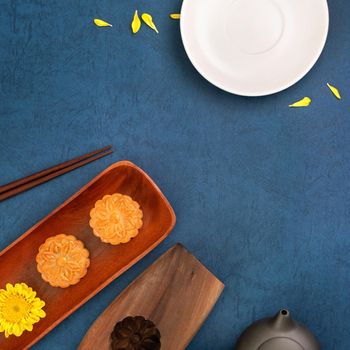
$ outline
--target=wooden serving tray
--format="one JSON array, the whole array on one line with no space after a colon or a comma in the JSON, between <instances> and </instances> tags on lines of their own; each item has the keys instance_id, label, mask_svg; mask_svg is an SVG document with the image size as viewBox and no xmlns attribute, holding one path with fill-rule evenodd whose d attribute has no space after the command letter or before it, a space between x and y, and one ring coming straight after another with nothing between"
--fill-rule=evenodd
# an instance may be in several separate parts
<instances>
[{"instance_id":1,"label":"wooden serving tray","mask_svg":"<svg viewBox=\"0 0 350 350\"><path fill-rule=\"evenodd\" d=\"M223 283L219 280L191 254L182 246L178 244L169 250L154 263L116 298L93 324L85 336L79 347L79 350L110 350L110 336L116 323L128 316L142 316L153 321L161 334L161 349L168 350L182 350L186 348L209 314L222 292L224 287Z\"/></svg>"},{"instance_id":2,"label":"wooden serving tray","mask_svg":"<svg viewBox=\"0 0 350 350\"><path fill-rule=\"evenodd\" d=\"M12 244L0 253L0 288L4 288L7 283L25 282L35 290L40 298L46 302L45 311L48 316L35 324L32 332L24 332L21 337L12 336L5 338L4 334L0 332L0 350L24 350L29 348L57 325L116 278L157 246L170 232L176 223L175 215L170 205L160 190L147 174L129 161L121 161L109 167L54 211L24 234ZM91 264L85 277L76 285L64 289L52 287L42 279L36 268L35 258L39 247L47 238L62 233L75 236L82 241L90 253ZM97 200L108 194L112 194L117 192L129 195L140 204L144 214L142 227L138 235L128 243L116 246L102 243L99 238L94 236L89 225L89 213Z\"/></svg>"}]
</instances>

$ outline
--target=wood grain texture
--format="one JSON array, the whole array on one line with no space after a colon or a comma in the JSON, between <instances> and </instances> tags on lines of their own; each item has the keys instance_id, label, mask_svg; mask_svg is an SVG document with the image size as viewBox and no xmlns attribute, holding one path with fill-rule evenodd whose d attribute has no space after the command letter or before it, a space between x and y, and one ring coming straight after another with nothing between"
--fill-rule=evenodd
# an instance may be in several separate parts
<instances>
[{"instance_id":1,"label":"wood grain texture","mask_svg":"<svg viewBox=\"0 0 350 350\"><path fill-rule=\"evenodd\" d=\"M93 324L79 346L79 350L110 350L110 335L116 323L128 316L135 316L140 315L154 322L161 334L161 348L165 350L181 350L186 348L209 314L222 292L224 285L193 256L182 245L178 244L169 250L154 263L139 277L121 293Z\"/></svg>"},{"instance_id":2,"label":"wood grain texture","mask_svg":"<svg viewBox=\"0 0 350 350\"><path fill-rule=\"evenodd\" d=\"M48 316L35 325L32 332L26 332L19 338L12 336L6 339L0 332L0 350L25 350L36 342L63 320L155 247L169 234L175 223L175 215L169 203L154 182L139 168L130 162L124 161L112 165L84 187L67 201L28 231L12 244L0 253L0 288L4 288L6 283L25 282L35 290L40 298L46 302L45 311ZM35 258L39 247L48 237L56 235L61 233L76 236L90 252L90 266L87 274L77 285L64 289L52 287L42 279L36 268ZM117 246L113 246L103 243L93 234L89 224L89 213L97 200L108 194L112 194L117 192L129 195L140 204L144 214L142 227L138 235L128 243Z\"/></svg>"}]
</instances>

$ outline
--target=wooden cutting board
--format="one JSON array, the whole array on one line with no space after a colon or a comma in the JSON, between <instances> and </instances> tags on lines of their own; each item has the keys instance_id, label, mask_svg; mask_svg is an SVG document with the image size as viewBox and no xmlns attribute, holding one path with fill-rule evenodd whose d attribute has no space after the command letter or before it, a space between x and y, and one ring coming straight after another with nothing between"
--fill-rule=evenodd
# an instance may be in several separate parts
<instances>
[{"instance_id":1,"label":"wooden cutting board","mask_svg":"<svg viewBox=\"0 0 350 350\"><path fill-rule=\"evenodd\" d=\"M222 292L224 287L223 283L210 272L191 254L182 246L182 245L177 244L163 255L121 293L99 317L90 328L79 346L79 350L110 350L110 335L116 323L128 316L142 316L154 322L161 334L161 348L165 350L181 350L186 348L209 314Z\"/></svg>"}]
</instances>

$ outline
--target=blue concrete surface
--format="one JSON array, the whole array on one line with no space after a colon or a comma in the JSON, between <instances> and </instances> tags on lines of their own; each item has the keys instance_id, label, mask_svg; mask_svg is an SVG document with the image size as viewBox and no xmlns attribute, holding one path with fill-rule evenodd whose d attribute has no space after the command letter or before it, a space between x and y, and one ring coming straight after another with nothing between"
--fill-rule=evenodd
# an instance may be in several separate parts
<instances>
[{"instance_id":1,"label":"blue concrete surface","mask_svg":"<svg viewBox=\"0 0 350 350\"><path fill-rule=\"evenodd\" d=\"M281 307L288 307L296 318L309 326L326 350L349 350L350 282L350 152L349 73L350 1L344 0L330 1L330 32L325 50L316 66L300 83L277 95L260 98L244 98L225 93L206 82L192 67L183 49L177 22L169 19L168 14L180 10L180 0L98 0L0 0L0 182L4 183L110 143L115 147L113 155L0 204L0 250L5 247L111 163L123 159L129 159L145 169L161 187L177 213L177 226L165 242L60 325L35 346L35 350L74 350L92 322L117 295L124 288L166 250L180 241L225 282L226 288L218 304L188 349L193 350L231 350L241 331L253 320L273 314ZM153 14L160 31L159 35L145 27L134 38L128 28L135 8ZM306 95L313 97L313 105L306 109L290 110L288 104ZM338 102L324 85L328 80L341 89L344 99ZM105 19L114 24L113 28L101 29L91 24L94 17Z\"/></svg>"}]
</instances>

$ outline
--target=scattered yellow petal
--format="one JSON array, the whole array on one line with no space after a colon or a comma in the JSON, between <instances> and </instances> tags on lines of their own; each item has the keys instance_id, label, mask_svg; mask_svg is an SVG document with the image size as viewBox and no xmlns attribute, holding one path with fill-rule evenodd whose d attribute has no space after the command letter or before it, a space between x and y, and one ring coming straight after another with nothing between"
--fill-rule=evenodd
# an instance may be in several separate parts
<instances>
[{"instance_id":1,"label":"scattered yellow petal","mask_svg":"<svg viewBox=\"0 0 350 350\"><path fill-rule=\"evenodd\" d=\"M341 98L341 96L339 90L335 87L331 85L328 82L327 85L328 87L335 96L336 98L340 100Z\"/></svg>"},{"instance_id":2,"label":"scattered yellow petal","mask_svg":"<svg viewBox=\"0 0 350 350\"><path fill-rule=\"evenodd\" d=\"M135 35L138 32L141 26L141 22L139 17L138 15L138 11L136 10L134 14L133 20L131 24L132 31Z\"/></svg>"},{"instance_id":3,"label":"scattered yellow petal","mask_svg":"<svg viewBox=\"0 0 350 350\"><path fill-rule=\"evenodd\" d=\"M100 19L94 19L94 22L96 26L103 27L112 27L112 24L106 22Z\"/></svg>"},{"instance_id":4,"label":"scattered yellow petal","mask_svg":"<svg viewBox=\"0 0 350 350\"><path fill-rule=\"evenodd\" d=\"M152 16L150 14L144 13L143 12L142 17L141 15L143 21L151 28L155 31L157 32L155 33L159 33L159 32L154 23L153 22Z\"/></svg>"},{"instance_id":5,"label":"scattered yellow petal","mask_svg":"<svg viewBox=\"0 0 350 350\"><path fill-rule=\"evenodd\" d=\"M289 105L289 107L306 107L310 105L311 103L311 99L308 97L304 97L303 99L298 101L294 103Z\"/></svg>"},{"instance_id":6,"label":"scattered yellow petal","mask_svg":"<svg viewBox=\"0 0 350 350\"><path fill-rule=\"evenodd\" d=\"M181 15L182 14L176 13L172 14L170 14L170 18L175 19L180 19Z\"/></svg>"}]
</instances>

